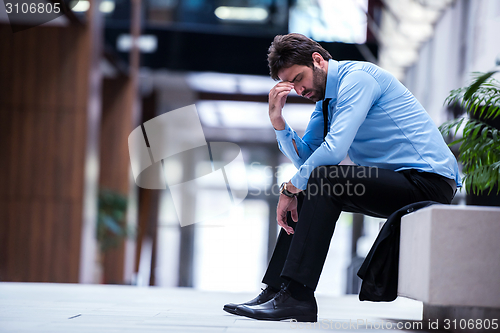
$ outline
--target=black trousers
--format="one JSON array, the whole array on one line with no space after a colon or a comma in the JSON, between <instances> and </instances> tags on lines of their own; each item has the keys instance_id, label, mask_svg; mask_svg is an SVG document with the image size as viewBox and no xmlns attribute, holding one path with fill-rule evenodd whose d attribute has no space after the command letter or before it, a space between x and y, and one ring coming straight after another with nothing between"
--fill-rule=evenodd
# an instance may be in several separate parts
<instances>
[{"instance_id":1,"label":"black trousers","mask_svg":"<svg viewBox=\"0 0 500 333\"><path fill-rule=\"evenodd\" d=\"M299 218L297 223L293 223L289 212L287 222L294 230L294 234L288 235L284 230L280 232L277 243L262 282L279 290L281 284L292 279L314 290L316 289L334 231L337 219L342 211L354 212L376 217L386 217L403 206L420 201L431 200L447 204L451 202L456 191L452 186L453 181L433 173L423 173L416 170L407 170L399 172L380 168L345 165L322 166L315 169L309 179L307 187L298 197Z\"/></svg>"}]
</instances>

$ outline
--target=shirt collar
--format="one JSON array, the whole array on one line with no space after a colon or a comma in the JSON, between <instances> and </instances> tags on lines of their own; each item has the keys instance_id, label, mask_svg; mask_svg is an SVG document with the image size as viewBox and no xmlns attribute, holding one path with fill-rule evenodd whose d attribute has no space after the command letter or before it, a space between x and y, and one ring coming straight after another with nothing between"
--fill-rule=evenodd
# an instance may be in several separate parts
<instances>
[{"instance_id":1,"label":"shirt collar","mask_svg":"<svg viewBox=\"0 0 500 333\"><path fill-rule=\"evenodd\" d=\"M330 59L328 63L328 69L326 85L325 90L325 99L330 98L335 101L337 99L337 95L338 91L337 92L338 78L338 62L332 59Z\"/></svg>"}]
</instances>

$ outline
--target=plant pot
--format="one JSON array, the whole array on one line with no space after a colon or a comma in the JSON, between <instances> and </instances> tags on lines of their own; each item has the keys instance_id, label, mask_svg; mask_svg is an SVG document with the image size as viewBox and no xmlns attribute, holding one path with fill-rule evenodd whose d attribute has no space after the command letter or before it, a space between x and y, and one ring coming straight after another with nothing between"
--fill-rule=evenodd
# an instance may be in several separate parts
<instances>
[{"instance_id":1,"label":"plant pot","mask_svg":"<svg viewBox=\"0 0 500 333\"><path fill-rule=\"evenodd\" d=\"M483 206L500 206L500 194L497 194L498 188L499 187L494 187L492 191L488 196L488 191L485 191L481 194L467 194L466 197L466 205Z\"/></svg>"},{"instance_id":2,"label":"plant pot","mask_svg":"<svg viewBox=\"0 0 500 333\"><path fill-rule=\"evenodd\" d=\"M495 186L491 192L491 194L488 194L488 191L485 191L481 194L466 194L466 205L483 206L500 206L500 194L498 194L498 186ZM495 118L495 119L480 117L474 114L470 114L471 118L479 120L489 125L490 126L500 130L500 117Z\"/></svg>"}]
</instances>

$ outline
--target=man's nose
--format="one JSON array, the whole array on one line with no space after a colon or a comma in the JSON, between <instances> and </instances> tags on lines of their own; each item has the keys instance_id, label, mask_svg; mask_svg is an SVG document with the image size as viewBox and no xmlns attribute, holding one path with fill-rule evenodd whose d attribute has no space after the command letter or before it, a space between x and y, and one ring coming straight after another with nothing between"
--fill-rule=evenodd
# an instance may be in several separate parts
<instances>
[{"instance_id":1,"label":"man's nose","mask_svg":"<svg viewBox=\"0 0 500 333\"><path fill-rule=\"evenodd\" d=\"M301 85L299 88L298 86L294 86L294 89L298 95L302 95L302 93L304 90L304 89Z\"/></svg>"}]
</instances>

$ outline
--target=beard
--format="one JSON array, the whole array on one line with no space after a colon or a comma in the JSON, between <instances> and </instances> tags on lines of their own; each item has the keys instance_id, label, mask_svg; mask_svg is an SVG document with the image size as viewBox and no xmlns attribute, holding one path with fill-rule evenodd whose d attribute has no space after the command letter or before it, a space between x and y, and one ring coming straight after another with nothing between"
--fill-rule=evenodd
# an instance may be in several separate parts
<instances>
[{"instance_id":1,"label":"beard","mask_svg":"<svg viewBox=\"0 0 500 333\"><path fill-rule=\"evenodd\" d=\"M313 65L313 88L309 90L307 90L303 92L303 96L311 92L314 93L308 98L311 100L315 102L317 102L324 99L325 97L325 93L327 74L325 71L320 68Z\"/></svg>"}]
</instances>

